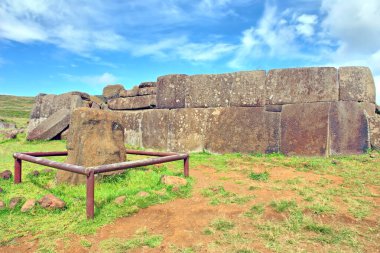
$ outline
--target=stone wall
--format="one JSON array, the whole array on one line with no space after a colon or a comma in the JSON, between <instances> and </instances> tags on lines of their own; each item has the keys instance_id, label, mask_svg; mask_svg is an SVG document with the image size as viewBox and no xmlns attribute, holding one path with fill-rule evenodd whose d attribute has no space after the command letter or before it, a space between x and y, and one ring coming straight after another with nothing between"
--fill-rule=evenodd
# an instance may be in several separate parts
<instances>
[{"instance_id":1,"label":"stone wall","mask_svg":"<svg viewBox=\"0 0 380 253\"><path fill-rule=\"evenodd\" d=\"M206 150L217 153L237 152L250 153L263 153L280 152L290 155L319 155L324 156L340 154L353 154L362 153L371 147L378 148L380 141L380 115L376 113L374 80L369 69L365 67L342 67L338 69L331 67L276 69L268 71L249 71L212 75L169 75L158 77L157 82L149 82L150 91L140 92L144 87L144 83L129 90L121 90L119 95L113 96L108 102L110 110L118 110L126 128L125 135L127 144L141 147L177 151L199 151Z\"/></svg>"}]
</instances>

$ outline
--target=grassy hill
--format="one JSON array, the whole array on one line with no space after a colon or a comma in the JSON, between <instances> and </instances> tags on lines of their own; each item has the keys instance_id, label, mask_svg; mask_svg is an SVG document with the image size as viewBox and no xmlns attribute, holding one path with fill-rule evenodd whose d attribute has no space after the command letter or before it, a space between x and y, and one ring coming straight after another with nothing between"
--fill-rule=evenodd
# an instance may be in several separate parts
<instances>
[{"instance_id":1,"label":"grassy hill","mask_svg":"<svg viewBox=\"0 0 380 253\"><path fill-rule=\"evenodd\" d=\"M21 128L22 127L26 127L34 102L34 97L13 96L7 95L0 95L0 119L7 120L5 121L16 123L17 127Z\"/></svg>"}]
</instances>

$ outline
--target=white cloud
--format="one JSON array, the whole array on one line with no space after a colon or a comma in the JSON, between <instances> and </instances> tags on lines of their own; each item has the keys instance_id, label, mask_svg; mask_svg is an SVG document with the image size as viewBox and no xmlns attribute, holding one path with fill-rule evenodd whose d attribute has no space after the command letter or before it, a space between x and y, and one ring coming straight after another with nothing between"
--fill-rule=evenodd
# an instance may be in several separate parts
<instances>
[{"instance_id":1,"label":"white cloud","mask_svg":"<svg viewBox=\"0 0 380 253\"><path fill-rule=\"evenodd\" d=\"M205 44L197 43L189 43L184 45L177 48L177 52L180 58L191 61L195 62L210 61L215 61L228 54L235 50L237 46L225 43L203 43Z\"/></svg>"},{"instance_id":2,"label":"white cloud","mask_svg":"<svg viewBox=\"0 0 380 253\"><path fill-rule=\"evenodd\" d=\"M100 75L84 76L79 76L67 74L62 74L63 77L67 80L71 82L80 82L90 86L97 87L99 86L102 87L109 84L115 84L118 80L118 78L112 74L107 72L104 73Z\"/></svg>"},{"instance_id":3,"label":"white cloud","mask_svg":"<svg viewBox=\"0 0 380 253\"><path fill-rule=\"evenodd\" d=\"M327 14L322 24L326 33L330 36L340 41L339 54L340 52L344 58L347 54L351 55L356 52L365 53L372 53L378 50L380 46L380 1L376 0L357 1L355 0L338 0L334 1L322 0L322 10Z\"/></svg>"},{"instance_id":4,"label":"white cloud","mask_svg":"<svg viewBox=\"0 0 380 253\"><path fill-rule=\"evenodd\" d=\"M304 24L309 23L308 26L312 26L316 22L311 15L302 15L298 16L289 10L281 12L278 11L276 6L272 5L266 4L264 12L257 25L243 31L240 44L235 56L228 64L231 68L242 68L254 59L258 59L262 58L269 59L275 58L280 59L285 59L291 57L295 59L303 59L308 56L302 53L296 40L299 33L297 30L297 24L295 24L294 19L299 20L298 23L303 22Z\"/></svg>"},{"instance_id":5,"label":"white cloud","mask_svg":"<svg viewBox=\"0 0 380 253\"><path fill-rule=\"evenodd\" d=\"M318 17L315 15L311 15L303 14L297 18L298 24L296 25L296 29L299 34L308 37L314 35L314 27L317 23Z\"/></svg>"}]
</instances>

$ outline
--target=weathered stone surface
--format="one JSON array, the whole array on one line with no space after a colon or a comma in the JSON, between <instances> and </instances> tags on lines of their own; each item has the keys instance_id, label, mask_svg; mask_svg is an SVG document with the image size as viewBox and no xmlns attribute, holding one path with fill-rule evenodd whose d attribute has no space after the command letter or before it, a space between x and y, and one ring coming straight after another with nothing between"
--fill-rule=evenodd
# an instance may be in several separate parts
<instances>
[{"instance_id":1,"label":"weathered stone surface","mask_svg":"<svg viewBox=\"0 0 380 253\"><path fill-rule=\"evenodd\" d=\"M142 134L142 143L143 147L150 148L160 149L167 150L168 137L169 115L169 110L163 109L161 110L153 110L145 111L142 116L142 122L141 126Z\"/></svg>"},{"instance_id":2,"label":"weathered stone surface","mask_svg":"<svg viewBox=\"0 0 380 253\"><path fill-rule=\"evenodd\" d=\"M28 133L27 139L30 140L49 140L53 138L59 134L65 129L68 127L70 119L70 110L66 109L61 109L52 115L42 122L35 128Z\"/></svg>"},{"instance_id":3,"label":"weathered stone surface","mask_svg":"<svg viewBox=\"0 0 380 253\"><path fill-rule=\"evenodd\" d=\"M36 204L36 200L34 199L28 199L23 205L21 208L21 212L27 212L31 210L35 205Z\"/></svg>"},{"instance_id":4,"label":"weathered stone surface","mask_svg":"<svg viewBox=\"0 0 380 253\"><path fill-rule=\"evenodd\" d=\"M157 103L155 95L148 95L146 96L127 97L125 98L117 98L109 100L108 105L109 108L113 110L125 110L140 109L144 109L151 108L155 107Z\"/></svg>"},{"instance_id":5,"label":"weathered stone surface","mask_svg":"<svg viewBox=\"0 0 380 253\"><path fill-rule=\"evenodd\" d=\"M221 107L228 107L230 103L230 95L232 87L232 84L236 77L236 73L226 73L228 74L210 75L197 75L189 76L186 80L186 84L187 88L186 92L185 107L188 108L198 108Z\"/></svg>"},{"instance_id":6,"label":"weathered stone surface","mask_svg":"<svg viewBox=\"0 0 380 253\"><path fill-rule=\"evenodd\" d=\"M10 199L9 206L10 209L14 209L20 202L21 204L21 201L25 198L21 197L14 197Z\"/></svg>"},{"instance_id":7,"label":"weathered stone surface","mask_svg":"<svg viewBox=\"0 0 380 253\"><path fill-rule=\"evenodd\" d=\"M187 184L187 183L186 179L179 177L175 176L171 176L165 175L161 177L161 183L166 185L179 186L183 186Z\"/></svg>"},{"instance_id":8,"label":"weathered stone surface","mask_svg":"<svg viewBox=\"0 0 380 253\"><path fill-rule=\"evenodd\" d=\"M70 92L62 94L62 95L66 94L71 95L76 95L80 96L82 100L89 101L91 101L92 100L90 95L86 93L78 91L73 91L71 92Z\"/></svg>"},{"instance_id":9,"label":"weathered stone surface","mask_svg":"<svg viewBox=\"0 0 380 253\"><path fill-rule=\"evenodd\" d=\"M139 96L152 95L156 95L157 91L157 88L155 87L142 87L144 88L139 88L138 93Z\"/></svg>"},{"instance_id":10,"label":"weathered stone surface","mask_svg":"<svg viewBox=\"0 0 380 253\"><path fill-rule=\"evenodd\" d=\"M88 167L93 166L122 162L126 160L126 156L124 144L124 128L121 123L120 115L118 113L106 111L89 109L90 108L77 108L72 115L70 125L70 132L67 143L68 155L66 162L69 163ZM59 170L57 174L57 181L75 184L85 182L85 176Z\"/></svg>"},{"instance_id":11,"label":"weathered stone surface","mask_svg":"<svg viewBox=\"0 0 380 253\"><path fill-rule=\"evenodd\" d=\"M265 107L265 111L270 112L282 112L282 105L266 105Z\"/></svg>"},{"instance_id":12,"label":"weathered stone surface","mask_svg":"<svg viewBox=\"0 0 380 253\"><path fill-rule=\"evenodd\" d=\"M123 112L118 112L123 115L120 116L122 123L125 128L124 137L125 135L125 143L129 145L137 147L141 147L143 146L142 141L142 121L143 113L145 112L139 111L127 111Z\"/></svg>"},{"instance_id":13,"label":"weathered stone surface","mask_svg":"<svg viewBox=\"0 0 380 253\"><path fill-rule=\"evenodd\" d=\"M21 132L17 129L13 129L15 130L10 130L3 132L5 140L6 139L16 139L18 134Z\"/></svg>"},{"instance_id":14,"label":"weathered stone surface","mask_svg":"<svg viewBox=\"0 0 380 253\"><path fill-rule=\"evenodd\" d=\"M232 77L231 80L232 84L231 91L230 106L242 107L249 106L263 106L265 103L265 85L266 75L265 71L244 71L246 72L241 72L231 73Z\"/></svg>"},{"instance_id":15,"label":"weathered stone surface","mask_svg":"<svg viewBox=\"0 0 380 253\"><path fill-rule=\"evenodd\" d=\"M169 133L168 149L172 151L182 152L183 151L202 151L205 147L205 135L208 128L208 124L209 114L211 113L211 109L205 109L201 108L197 109L193 108L185 108L181 109L174 109L169 111L169 126L168 135Z\"/></svg>"},{"instance_id":16,"label":"weathered stone surface","mask_svg":"<svg viewBox=\"0 0 380 253\"><path fill-rule=\"evenodd\" d=\"M365 101L368 102L375 103L375 98L376 94L374 80L371 72L368 67L340 67L339 70L340 99L346 101L356 101L361 102Z\"/></svg>"},{"instance_id":17,"label":"weathered stone surface","mask_svg":"<svg viewBox=\"0 0 380 253\"><path fill-rule=\"evenodd\" d=\"M185 101L187 85L187 75L167 75L165 76L158 77L157 82L157 108L167 109L178 108L185 108Z\"/></svg>"},{"instance_id":18,"label":"weathered stone surface","mask_svg":"<svg viewBox=\"0 0 380 253\"><path fill-rule=\"evenodd\" d=\"M137 87L141 88L152 87L157 87L157 83L155 82L143 82Z\"/></svg>"},{"instance_id":19,"label":"weathered stone surface","mask_svg":"<svg viewBox=\"0 0 380 253\"><path fill-rule=\"evenodd\" d=\"M90 100L100 105L105 102L105 101L100 98L101 97L95 96L90 96Z\"/></svg>"},{"instance_id":20,"label":"weathered stone surface","mask_svg":"<svg viewBox=\"0 0 380 253\"><path fill-rule=\"evenodd\" d=\"M279 69L269 70L266 81L266 104L283 104L306 103L314 102L335 101L339 101L339 86L337 78L337 69L330 67L321 67L317 68L305 68L283 69Z\"/></svg>"},{"instance_id":21,"label":"weathered stone surface","mask_svg":"<svg viewBox=\"0 0 380 253\"><path fill-rule=\"evenodd\" d=\"M329 133L331 137L330 154L334 155L339 154L359 154L365 152L370 147L369 140L369 130L367 118L361 106L357 102L340 101L339 102L331 103L331 108L329 114Z\"/></svg>"},{"instance_id":22,"label":"weathered stone surface","mask_svg":"<svg viewBox=\"0 0 380 253\"><path fill-rule=\"evenodd\" d=\"M370 134L370 139L371 147L375 149L380 150L380 115L377 114L372 117L369 118Z\"/></svg>"},{"instance_id":23,"label":"weathered stone surface","mask_svg":"<svg viewBox=\"0 0 380 253\"><path fill-rule=\"evenodd\" d=\"M28 133L36 127L43 121L55 113L62 109L67 109L71 111L75 108L79 107L84 106L84 102L79 95L73 95L66 93L67 94L55 95L51 95L41 94L36 97L35 102L31 114L28 127Z\"/></svg>"},{"instance_id":24,"label":"weathered stone surface","mask_svg":"<svg viewBox=\"0 0 380 253\"><path fill-rule=\"evenodd\" d=\"M65 208L66 204L65 202L52 194L47 194L38 201L41 206L42 207L48 209L61 209Z\"/></svg>"},{"instance_id":25,"label":"weathered stone surface","mask_svg":"<svg viewBox=\"0 0 380 253\"><path fill-rule=\"evenodd\" d=\"M124 90L124 89L120 91L119 96L122 97L132 97L137 96L139 91L139 87L138 86L134 86L131 90Z\"/></svg>"},{"instance_id":26,"label":"weathered stone surface","mask_svg":"<svg viewBox=\"0 0 380 253\"><path fill-rule=\"evenodd\" d=\"M124 90L124 86L120 84L117 84L113 85L107 85L103 90L103 95L107 100L110 99L119 97L119 95L120 91Z\"/></svg>"},{"instance_id":27,"label":"weathered stone surface","mask_svg":"<svg viewBox=\"0 0 380 253\"><path fill-rule=\"evenodd\" d=\"M0 173L0 178L2 179L9 180L12 176L12 172L10 170L6 170Z\"/></svg>"},{"instance_id":28,"label":"weathered stone surface","mask_svg":"<svg viewBox=\"0 0 380 253\"><path fill-rule=\"evenodd\" d=\"M126 196L121 196L117 197L114 201L114 203L118 205L122 205L125 201L126 200Z\"/></svg>"},{"instance_id":29,"label":"weathered stone surface","mask_svg":"<svg viewBox=\"0 0 380 253\"><path fill-rule=\"evenodd\" d=\"M13 123L10 123L0 119L0 129L15 129L16 127L17 126Z\"/></svg>"},{"instance_id":30,"label":"weathered stone surface","mask_svg":"<svg viewBox=\"0 0 380 253\"><path fill-rule=\"evenodd\" d=\"M280 113L265 112L264 108L254 107L237 107L235 108L220 108L210 109L211 111L209 118L209 126L206 135L206 149L212 152L218 153L239 152L247 153L254 152L265 153L278 152L279 148Z\"/></svg>"},{"instance_id":31,"label":"weathered stone surface","mask_svg":"<svg viewBox=\"0 0 380 253\"><path fill-rule=\"evenodd\" d=\"M328 123L330 103L306 103L302 104L283 105L281 120L281 152L287 155L302 155L321 156L328 155Z\"/></svg>"}]
</instances>

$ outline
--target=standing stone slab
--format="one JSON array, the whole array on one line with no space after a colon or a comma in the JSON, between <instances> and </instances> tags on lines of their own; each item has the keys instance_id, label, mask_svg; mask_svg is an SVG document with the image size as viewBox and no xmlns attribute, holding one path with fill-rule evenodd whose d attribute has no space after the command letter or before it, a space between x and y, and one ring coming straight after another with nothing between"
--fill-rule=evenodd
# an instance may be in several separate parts
<instances>
[{"instance_id":1,"label":"standing stone slab","mask_svg":"<svg viewBox=\"0 0 380 253\"><path fill-rule=\"evenodd\" d=\"M283 104L306 103L314 102L335 101L339 101L339 86L337 78L337 72L336 68L328 67L321 67L317 68L305 68L281 69L269 70L266 81L266 104Z\"/></svg>"},{"instance_id":2,"label":"standing stone slab","mask_svg":"<svg viewBox=\"0 0 380 253\"><path fill-rule=\"evenodd\" d=\"M265 71L246 71L242 72L231 73L234 77L232 81L231 90L230 106L238 107L257 106L263 106L265 103L265 87L266 75Z\"/></svg>"},{"instance_id":3,"label":"standing stone slab","mask_svg":"<svg viewBox=\"0 0 380 253\"><path fill-rule=\"evenodd\" d=\"M169 75L158 77L157 82L157 108L164 109L181 108L185 108L185 99L187 87L187 75L177 74L179 75Z\"/></svg>"},{"instance_id":4,"label":"standing stone slab","mask_svg":"<svg viewBox=\"0 0 380 253\"><path fill-rule=\"evenodd\" d=\"M71 114L70 110L66 109L61 109L43 121L36 127L28 133L27 139L30 140L49 140L60 134L60 133L68 127L70 120L70 114Z\"/></svg>"},{"instance_id":5,"label":"standing stone slab","mask_svg":"<svg viewBox=\"0 0 380 253\"><path fill-rule=\"evenodd\" d=\"M187 80L188 81L187 85L188 87L187 91L185 107L188 108L198 108L221 107L227 107L230 105L230 101L232 84L236 78L236 73L227 73L229 74L209 75L197 75L189 76Z\"/></svg>"},{"instance_id":6,"label":"standing stone slab","mask_svg":"<svg viewBox=\"0 0 380 253\"><path fill-rule=\"evenodd\" d=\"M206 149L212 152L219 153L237 152L250 153L264 153L277 152L279 148L280 113L265 112L264 108L254 107L237 107L235 108L218 108L210 109L209 124L210 122L206 135Z\"/></svg>"},{"instance_id":7,"label":"standing stone slab","mask_svg":"<svg viewBox=\"0 0 380 253\"><path fill-rule=\"evenodd\" d=\"M169 150L178 152L197 151L202 151L205 146L205 135L209 124L208 123L209 115L212 111L212 109L205 109L201 108L197 109L193 108L186 108L182 109L174 109L169 111L169 137L168 146Z\"/></svg>"},{"instance_id":8,"label":"standing stone slab","mask_svg":"<svg viewBox=\"0 0 380 253\"><path fill-rule=\"evenodd\" d=\"M108 107L113 110L125 110L142 109L146 109L155 107L157 103L156 99L156 95L149 95L145 96L128 97L122 98L115 98L108 101Z\"/></svg>"},{"instance_id":9,"label":"standing stone slab","mask_svg":"<svg viewBox=\"0 0 380 253\"><path fill-rule=\"evenodd\" d=\"M329 133L331 137L330 153L331 155L344 154L360 154L366 151L370 147L369 140L369 130L367 117L359 103L347 101L340 101L332 103L329 114Z\"/></svg>"},{"instance_id":10,"label":"standing stone slab","mask_svg":"<svg viewBox=\"0 0 380 253\"><path fill-rule=\"evenodd\" d=\"M368 102L375 103L375 98L376 94L374 80L371 72L368 67L339 67L340 100L347 101Z\"/></svg>"},{"instance_id":11,"label":"standing stone slab","mask_svg":"<svg viewBox=\"0 0 380 253\"><path fill-rule=\"evenodd\" d=\"M380 150L380 115L378 114L377 114L372 117L369 118L370 134L370 139L371 147L374 149Z\"/></svg>"},{"instance_id":12,"label":"standing stone slab","mask_svg":"<svg viewBox=\"0 0 380 253\"><path fill-rule=\"evenodd\" d=\"M330 103L307 103L305 104L300 104L284 105L282 109L281 118L281 152L287 155L302 155L321 156L328 155L328 134L329 128L328 123L329 117Z\"/></svg>"},{"instance_id":13,"label":"standing stone slab","mask_svg":"<svg viewBox=\"0 0 380 253\"><path fill-rule=\"evenodd\" d=\"M125 129L124 131L125 141L126 144L137 147L142 147L142 119L144 112L145 111L127 111L123 112L117 112L121 114L122 123Z\"/></svg>"},{"instance_id":14,"label":"standing stone slab","mask_svg":"<svg viewBox=\"0 0 380 253\"><path fill-rule=\"evenodd\" d=\"M87 108L79 108L73 111L70 123L70 132L67 143L68 156L66 162L70 164L80 165L86 167L123 162L126 160L126 153L124 145L124 128L121 123L120 115L109 111L95 110ZM57 174L57 180L59 183L64 182L73 184L84 183L86 180L86 176L59 170Z\"/></svg>"},{"instance_id":15,"label":"standing stone slab","mask_svg":"<svg viewBox=\"0 0 380 253\"><path fill-rule=\"evenodd\" d=\"M142 146L146 148L153 148L158 149L167 150L168 146L168 137L169 115L169 110L163 109L161 110L148 110L143 112L142 119Z\"/></svg>"}]
</instances>

